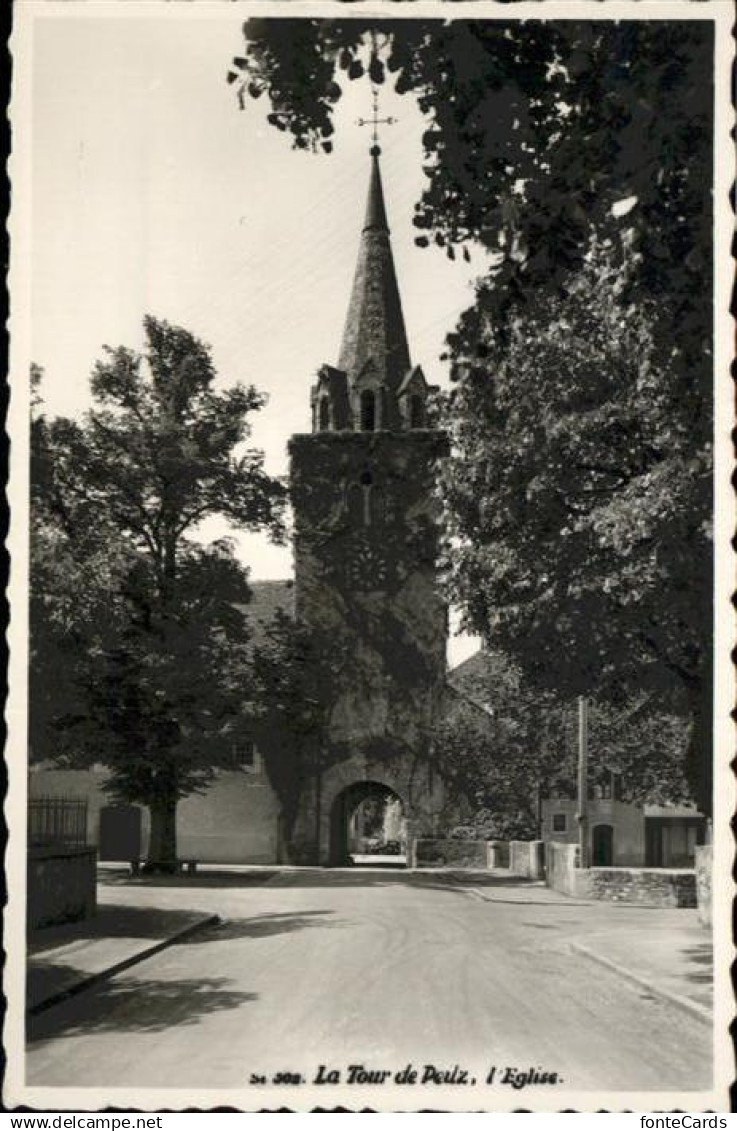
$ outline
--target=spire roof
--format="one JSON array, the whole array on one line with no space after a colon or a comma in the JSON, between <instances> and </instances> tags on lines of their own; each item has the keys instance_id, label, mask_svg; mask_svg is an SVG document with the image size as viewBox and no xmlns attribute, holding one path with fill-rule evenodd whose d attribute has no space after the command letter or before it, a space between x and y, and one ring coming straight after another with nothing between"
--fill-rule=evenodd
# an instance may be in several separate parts
<instances>
[{"instance_id":1,"label":"spire roof","mask_svg":"<svg viewBox=\"0 0 737 1131\"><path fill-rule=\"evenodd\" d=\"M369 229L383 230L388 234L389 230L384 199L383 188L379 164L379 158L380 150L378 146L371 146L371 168L366 211L363 228L364 232Z\"/></svg>"},{"instance_id":2,"label":"spire roof","mask_svg":"<svg viewBox=\"0 0 737 1131\"><path fill-rule=\"evenodd\" d=\"M367 203L352 291L344 330L338 365L348 376L350 384L354 384L361 374L372 368L380 382L395 391L410 366L410 356L390 240L379 162L380 148L375 144L371 150L371 168Z\"/></svg>"}]
</instances>

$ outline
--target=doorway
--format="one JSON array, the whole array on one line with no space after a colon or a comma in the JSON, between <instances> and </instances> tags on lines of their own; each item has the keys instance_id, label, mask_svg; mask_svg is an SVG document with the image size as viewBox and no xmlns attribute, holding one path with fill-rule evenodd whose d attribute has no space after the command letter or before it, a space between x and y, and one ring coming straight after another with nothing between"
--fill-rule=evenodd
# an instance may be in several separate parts
<instances>
[{"instance_id":1,"label":"doorway","mask_svg":"<svg viewBox=\"0 0 737 1131\"><path fill-rule=\"evenodd\" d=\"M685 818L660 818L646 817L645 822L646 851L645 860L646 867L692 868L694 864L695 848L704 841L705 823L703 818L696 816Z\"/></svg>"},{"instance_id":2,"label":"doorway","mask_svg":"<svg viewBox=\"0 0 737 1131\"><path fill-rule=\"evenodd\" d=\"M141 855L142 839L142 812L138 806L128 805L104 806L100 811L99 842L99 860L104 861L130 861L138 859Z\"/></svg>"},{"instance_id":3,"label":"doorway","mask_svg":"<svg viewBox=\"0 0 737 1131\"><path fill-rule=\"evenodd\" d=\"M612 866L614 862L613 844L614 840L614 830L612 826L607 824L595 825L592 831L592 866L607 867Z\"/></svg>"},{"instance_id":4,"label":"doorway","mask_svg":"<svg viewBox=\"0 0 737 1131\"><path fill-rule=\"evenodd\" d=\"M338 794L331 809L330 846L329 864L334 866L406 867L407 829L405 806L398 794L384 784L373 781L353 783Z\"/></svg>"}]
</instances>

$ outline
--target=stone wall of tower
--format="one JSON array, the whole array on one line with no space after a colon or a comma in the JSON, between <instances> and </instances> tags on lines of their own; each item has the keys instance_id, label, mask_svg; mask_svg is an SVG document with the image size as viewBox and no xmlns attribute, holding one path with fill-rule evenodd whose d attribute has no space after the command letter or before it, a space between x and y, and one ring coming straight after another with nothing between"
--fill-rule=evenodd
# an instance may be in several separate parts
<instances>
[{"instance_id":1,"label":"stone wall of tower","mask_svg":"<svg viewBox=\"0 0 737 1131\"><path fill-rule=\"evenodd\" d=\"M302 791L289 845L294 860L341 863L347 855L346 832L356 800L366 787L388 790L401 800L409 837L433 832L443 806L443 787L427 754L434 722L443 709L446 663L447 612L436 582L439 539L434 489L438 460L448 451L444 434L422 427L425 415L409 417L407 396L427 397L427 385L419 370L412 370L392 253L378 159L378 146L373 147L366 214L337 370L324 365L312 390L313 434L291 438L291 490L295 519L295 602L297 618L310 629L311 696L320 716L319 735L309 738L309 779Z\"/></svg>"},{"instance_id":2,"label":"stone wall of tower","mask_svg":"<svg viewBox=\"0 0 737 1131\"><path fill-rule=\"evenodd\" d=\"M328 759L361 758L380 763L423 753L428 729L442 701L446 667L447 612L437 585L438 529L433 490L438 460L447 450L444 434L429 430L401 434L344 432L294 436L290 442L292 499L295 517L295 592L297 617L317 632L323 643L326 694L324 747Z\"/></svg>"}]
</instances>

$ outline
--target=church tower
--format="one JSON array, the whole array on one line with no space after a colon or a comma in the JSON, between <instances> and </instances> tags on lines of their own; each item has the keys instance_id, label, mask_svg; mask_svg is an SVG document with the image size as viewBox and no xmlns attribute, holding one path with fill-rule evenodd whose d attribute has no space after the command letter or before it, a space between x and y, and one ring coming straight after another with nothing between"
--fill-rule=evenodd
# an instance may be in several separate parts
<instances>
[{"instance_id":1,"label":"church tower","mask_svg":"<svg viewBox=\"0 0 737 1131\"><path fill-rule=\"evenodd\" d=\"M399 796L411 831L430 833L441 802L441 788L427 759L430 730L442 703L446 668L447 611L436 581L439 534L434 491L438 461L448 450L445 435L433 428L428 403L429 388L420 367L412 366L395 270L381 176L378 145L372 146L367 206L337 367L323 365L311 391L312 432L290 439L292 497L295 525L295 599L297 619L310 629L317 647L315 682L323 721L310 778L305 784L292 839L294 859L345 862L347 828L357 804L377 788Z\"/></svg>"}]
</instances>

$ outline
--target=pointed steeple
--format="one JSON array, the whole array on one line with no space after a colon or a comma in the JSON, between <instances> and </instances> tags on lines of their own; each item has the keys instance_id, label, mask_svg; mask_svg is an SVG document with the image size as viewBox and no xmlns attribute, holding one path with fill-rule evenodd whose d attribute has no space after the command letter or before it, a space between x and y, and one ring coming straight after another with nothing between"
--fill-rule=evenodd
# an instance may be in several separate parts
<instances>
[{"instance_id":1,"label":"pointed steeple","mask_svg":"<svg viewBox=\"0 0 737 1131\"><path fill-rule=\"evenodd\" d=\"M349 385L353 390L363 377L370 373L377 386L383 386L392 404L388 405L390 419L395 417L396 392L410 365L410 356L390 240L379 162L380 148L375 144L371 149L371 167L368 197L352 291L345 324L338 365L347 374Z\"/></svg>"},{"instance_id":2,"label":"pointed steeple","mask_svg":"<svg viewBox=\"0 0 737 1131\"><path fill-rule=\"evenodd\" d=\"M374 146L371 150L371 169L366 211L363 228L364 232L370 229L375 229L389 233L379 162L379 146Z\"/></svg>"}]
</instances>

